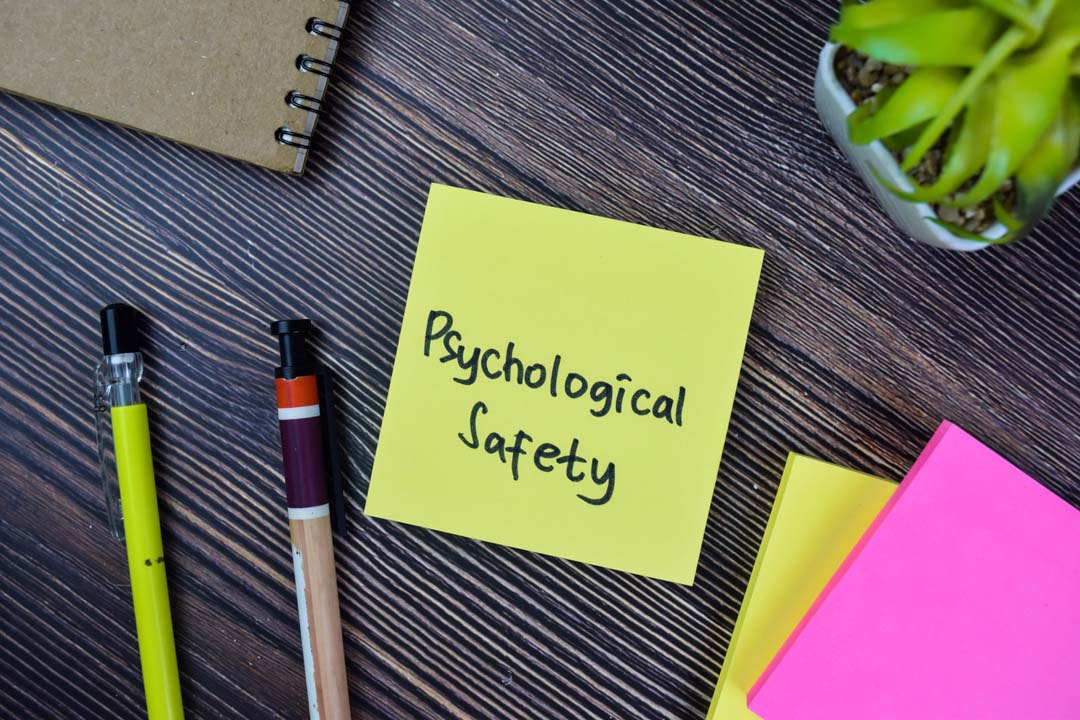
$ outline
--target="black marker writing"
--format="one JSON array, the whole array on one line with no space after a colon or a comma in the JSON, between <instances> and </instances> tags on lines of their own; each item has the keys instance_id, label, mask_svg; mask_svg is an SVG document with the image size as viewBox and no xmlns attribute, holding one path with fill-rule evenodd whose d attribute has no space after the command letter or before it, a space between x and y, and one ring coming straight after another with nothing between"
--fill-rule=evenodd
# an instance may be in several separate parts
<instances>
[{"instance_id":1,"label":"black marker writing","mask_svg":"<svg viewBox=\"0 0 1080 720\"><path fill-rule=\"evenodd\" d=\"M579 483L589 477L594 485L604 488L599 498L583 492L576 496L590 505L604 505L611 500L615 489L616 467L614 462L608 462L601 473L601 460L579 456L580 439L572 438L568 449L565 453L556 443L544 442L534 447L531 452L534 467L543 473L555 472L557 465L565 466L565 476L570 482ZM521 428L513 434L511 440L506 436L494 431L483 436L478 427L479 416L488 414L488 406L482 401L477 401L470 412L468 433L458 433L458 437L467 448L478 450L482 448L485 453L498 457L499 461L509 465L513 480L518 481L521 476L521 457L530 453L529 448L535 439Z\"/></svg>"},{"instance_id":2,"label":"black marker writing","mask_svg":"<svg viewBox=\"0 0 1080 720\"><path fill-rule=\"evenodd\" d=\"M677 427L683 427L687 393L682 385L674 393L654 393L644 387L635 387L633 377L624 371L616 374L614 381L598 380L591 382L579 372L564 372L563 355L556 353L549 363L528 363L519 356L515 343L511 341L501 348L482 348L478 346L466 346L462 333L454 328L454 317L445 310L430 310L427 320L423 348L425 357L434 357L441 363L455 366L454 382L471 386L481 379L506 382L531 389L545 389L552 398L563 396L572 399L587 397L592 405L587 412L598 418L631 412L635 415L659 419Z\"/></svg>"}]
</instances>

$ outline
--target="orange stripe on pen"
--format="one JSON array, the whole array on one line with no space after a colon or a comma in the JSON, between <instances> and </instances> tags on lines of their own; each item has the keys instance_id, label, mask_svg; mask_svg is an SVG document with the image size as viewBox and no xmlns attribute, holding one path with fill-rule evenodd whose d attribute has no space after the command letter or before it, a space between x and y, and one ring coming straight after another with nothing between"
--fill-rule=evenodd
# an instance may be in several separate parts
<instances>
[{"instance_id":1,"label":"orange stripe on pen","mask_svg":"<svg viewBox=\"0 0 1080 720\"><path fill-rule=\"evenodd\" d=\"M317 377L313 375L308 375L290 380L281 378L275 379L275 386L277 398L277 407L280 409L310 406L319 404Z\"/></svg>"}]
</instances>

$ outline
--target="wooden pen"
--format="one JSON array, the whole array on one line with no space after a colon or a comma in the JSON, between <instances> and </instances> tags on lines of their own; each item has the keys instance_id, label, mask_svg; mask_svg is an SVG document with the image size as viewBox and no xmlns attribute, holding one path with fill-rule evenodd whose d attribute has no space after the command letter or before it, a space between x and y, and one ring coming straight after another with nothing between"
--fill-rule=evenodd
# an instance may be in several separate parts
<instances>
[{"instance_id":1,"label":"wooden pen","mask_svg":"<svg viewBox=\"0 0 1080 720\"><path fill-rule=\"evenodd\" d=\"M315 720L344 720L350 713L331 526L330 487L328 483L328 458L334 449L326 409L329 400L329 388L320 379L320 370L308 357L306 341L310 328L309 320L285 320L271 324L271 333L279 337L281 362L275 373L275 381L302 646L310 719ZM343 519L340 482L333 482L336 516Z\"/></svg>"}]
</instances>

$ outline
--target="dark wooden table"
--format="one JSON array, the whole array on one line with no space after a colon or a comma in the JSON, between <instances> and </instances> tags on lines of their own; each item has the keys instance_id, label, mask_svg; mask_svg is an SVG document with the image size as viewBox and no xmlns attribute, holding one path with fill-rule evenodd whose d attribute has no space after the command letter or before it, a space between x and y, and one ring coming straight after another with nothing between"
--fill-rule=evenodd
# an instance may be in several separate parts
<instances>
[{"instance_id":1,"label":"dark wooden table","mask_svg":"<svg viewBox=\"0 0 1080 720\"><path fill-rule=\"evenodd\" d=\"M106 536L94 449L91 378L100 350L96 311L107 302L126 299L146 313L146 380L186 707L190 718L300 718L306 710L271 378L277 355L266 324L279 316L308 314L324 328L318 351L339 370L352 530L337 552L353 709L358 718L703 718L787 453L791 449L899 480L944 416L964 426L1071 502L1080 505L1078 350L1080 192L1064 199L1038 233L1021 245L967 255L932 250L898 236L819 125L811 103L815 59L836 8L829 2L487 2L400 0L360 4L353 16L315 154L305 178L281 176L13 97L0 96L0 475L0 715L16 718L136 718L144 711L123 547ZM688 588L380 521L362 514L427 188L432 180L765 248L766 264L696 585Z\"/></svg>"}]
</instances>

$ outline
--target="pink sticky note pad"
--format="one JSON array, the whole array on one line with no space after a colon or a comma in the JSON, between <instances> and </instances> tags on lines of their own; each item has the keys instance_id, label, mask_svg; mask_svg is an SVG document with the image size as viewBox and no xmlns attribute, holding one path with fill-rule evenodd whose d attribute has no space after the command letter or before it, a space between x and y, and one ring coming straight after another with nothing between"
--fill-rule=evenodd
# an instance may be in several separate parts
<instances>
[{"instance_id":1,"label":"pink sticky note pad","mask_svg":"<svg viewBox=\"0 0 1080 720\"><path fill-rule=\"evenodd\" d=\"M749 693L748 708L766 720L993 720L1002 719L1077 720L1080 716L1080 513L955 425L944 422L898 489Z\"/></svg>"}]
</instances>

